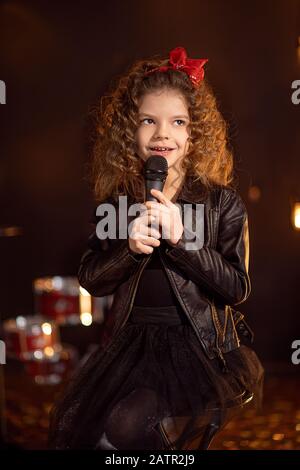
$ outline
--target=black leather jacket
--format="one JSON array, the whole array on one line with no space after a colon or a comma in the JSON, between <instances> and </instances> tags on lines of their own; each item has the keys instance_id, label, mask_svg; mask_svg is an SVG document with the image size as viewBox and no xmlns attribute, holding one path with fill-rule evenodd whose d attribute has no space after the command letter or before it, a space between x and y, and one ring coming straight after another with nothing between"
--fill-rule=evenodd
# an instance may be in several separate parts
<instances>
[{"instance_id":1,"label":"black leather jacket","mask_svg":"<svg viewBox=\"0 0 300 470\"><path fill-rule=\"evenodd\" d=\"M240 342L236 327L237 323L245 330L242 314L233 308L246 300L250 293L251 288L248 272L249 253L248 218L245 206L241 198L235 190L215 185L211 191L205 193L202 184L194 181L188 177L177 199L176 203L204 203L204 245L200 249L186 251L185 246L185 231L175 247L170 244L163 250L158 247L162 262L173 289L197 336L209 358L218 357L226 367L223 354L239 347ZM105 322L105 332L102 345L105 348L126 323L132 307L141 274L152 255L134 255L129 251L128 239L100 240L94 231L89 238L88 247L81 260L78 275L80 284L93 296L105 296L113 294L113 301ZM245 335L250 335L247 327ZM119 203L115 202L116 210Z\"/></svg>"}]
</instances>

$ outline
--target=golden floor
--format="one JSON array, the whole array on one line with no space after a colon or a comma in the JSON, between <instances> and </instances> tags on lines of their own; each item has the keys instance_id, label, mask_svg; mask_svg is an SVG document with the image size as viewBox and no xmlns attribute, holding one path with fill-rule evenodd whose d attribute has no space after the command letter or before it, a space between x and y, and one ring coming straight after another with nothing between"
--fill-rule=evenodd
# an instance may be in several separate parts
<instances>
[{"instance_id":1,"label":"golden floor","mask_svg":"<svg viewBox=\"0 0 300 470\"><path fill-rule=\"evenodd\" d=\"M262 410L258 413L251 407L243 411L226 426L215 438L210 449L244 450L259 449L267 450L300 449L300 377L290 376L266 377ZM60 390L60 386L46 386L36 385L31 379L21 372L16 373L8 367L5 371L6 425L6 438L8 442L26 449L47 449L48 417L53 401Z\"/></svg>"},{"instance_id":2,"label":"golden floor","mask_svg":"<svg viewBox=\"0 0 300 470\"><path fill-rule=\"evenodd\" d=\"M300 449L300 396L299 392L300 378L283 376L269 378L265 380L264 397L262 409L258 414L252 407L242 412L226 426L226 428L215 437L210 449L227 450L295 450Z\"/></svg>"}]
</instances>

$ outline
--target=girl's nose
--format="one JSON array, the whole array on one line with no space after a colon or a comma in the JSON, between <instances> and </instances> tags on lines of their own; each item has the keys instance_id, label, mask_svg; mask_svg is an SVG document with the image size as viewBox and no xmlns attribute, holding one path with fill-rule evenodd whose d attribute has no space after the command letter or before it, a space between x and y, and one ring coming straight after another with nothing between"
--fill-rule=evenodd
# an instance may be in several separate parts
<instances>
[{"instance_id":1,"label":"girl's nose","mask_svg":"<svg viewBox=\"0 0 300 470\"><path fill-rule=\"evenodd\" d=\"M169 137L169 131L168 131L166 126L162 125L162 126L157 127L155 134L155 138L160 139L168 139Z\"/></svg>"}]
</instances>

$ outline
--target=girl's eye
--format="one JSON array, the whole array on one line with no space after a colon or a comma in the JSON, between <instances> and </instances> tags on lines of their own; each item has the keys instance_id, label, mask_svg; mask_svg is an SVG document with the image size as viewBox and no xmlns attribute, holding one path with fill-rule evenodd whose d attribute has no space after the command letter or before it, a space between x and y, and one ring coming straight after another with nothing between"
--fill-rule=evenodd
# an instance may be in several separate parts
<instances>
[{"instance_id":1,"label":"girl's eye","mask_svg":"<svg viewBox=\"0 0 300 470\"><path fill-rule=\"evenodd\" d=\"M150 118L146 118L140 121L143 123L145 121L154 121Z\"/></svg>"},{"instance_id":2,"label":"girl's eye","mask_svg":"<svg viewBox=\"0 0 300 470\"><path fill-rule=\"evenodd\" d=\"M184 125L185 123L185 121L180 119L178 119L173 122L177 122L181 123L180 126ZM141 120L141 124L142 123L145 121L152 121L153 123L153 119L149 118L144 118L146 119Z\"/></svg>"}]
</instances>

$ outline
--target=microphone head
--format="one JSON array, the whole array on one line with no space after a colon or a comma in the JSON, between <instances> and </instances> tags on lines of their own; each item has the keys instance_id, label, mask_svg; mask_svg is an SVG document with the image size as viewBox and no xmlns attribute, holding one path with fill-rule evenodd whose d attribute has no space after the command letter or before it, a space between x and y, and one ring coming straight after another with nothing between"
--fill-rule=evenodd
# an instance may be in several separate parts
<instances>
[{"instance_id":1,"label":"microphone head","mask_svg":"<svg viewBox=\"0 0 300 470\"><path fill-rule=\"evenodd\" d=\"M166 158L160 155L153 155L149 157L145 163L144 170L144 175L146 179L157 180L159 180L164 181L166 178L168 174L168 163Z\"/></svg>"}]
</instances>

